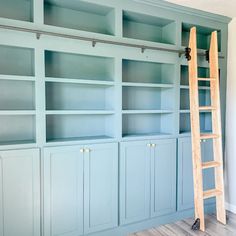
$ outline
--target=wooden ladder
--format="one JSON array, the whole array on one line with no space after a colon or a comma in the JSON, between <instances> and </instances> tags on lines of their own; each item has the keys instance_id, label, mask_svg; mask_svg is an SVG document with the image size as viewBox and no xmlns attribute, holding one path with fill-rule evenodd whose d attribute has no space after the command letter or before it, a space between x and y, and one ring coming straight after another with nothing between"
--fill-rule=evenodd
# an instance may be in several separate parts
<instances>
[{"instance_id":1,"label":"wooden ladder","mask_svg":"<svg viewBox=\"0 0 236 236\"><path fill-rule=\"evenodd\" d=\"M219 81L218 58L218 51L217 32L212 32L210 45L209 56L210 78L198 78L197 54L196 27L192 27L190 33L190 38L188 51L190 55L189 59L189 83L190 105L191 134L192 140L192 150L193 170L194 190L195 222L191 229L199 229L205 232L204 209L204 200L212 197L216 197L216 215L219 222L226 224L226 217L224 195L223 165L222 152L222 140L221 125L220 102ZM210 81L211 105L201 107L199 106L198 83L200 81ZM213 153L214 157L213 161L202 163L201 154L201 147L200 142L204 139L213 139ZM212 133L201 133L200 128L199 111L209 111L212 115ZM215 168L215 189L204 191L203 188L203 175L202 170L209 168Z\"/></svg>"}]
</instances>

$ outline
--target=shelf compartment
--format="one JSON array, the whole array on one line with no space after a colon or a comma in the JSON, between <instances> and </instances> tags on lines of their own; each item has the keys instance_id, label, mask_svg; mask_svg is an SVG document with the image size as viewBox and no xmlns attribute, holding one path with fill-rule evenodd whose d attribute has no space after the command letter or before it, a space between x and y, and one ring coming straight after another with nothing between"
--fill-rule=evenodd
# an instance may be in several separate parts
<instances>
[{"instance_id":1,"label":"shelf compartment","mask_svg":"<svg viewBox=\"0 0 236 236\"><path fill-rule=\"evenodd\" d=\"M67 53L52 51L45 51L45 73L46 77L51 77L56 78L89 80L104 81L113 81L114 71L114 59L106 57L92 56L79 54Z\"/></svg>"},{"instance_id":2,"label":"shelf compartment","mask_svg":"<svg viewBox=\"0 0 236 236\"><path fill-rule=\"evenodd\" d=\"M0 13L0 17L17 20L31 22L33 22L33 0L3 0L5 1L1 1Z\"/></svg>"},{"instance_id":3,"label":"shelf compartment","mask_svg":"<svg viewBox=\"0 0 236 236\"><path fill-rule=\"evenodd\" d=\"M159 63L155 62L139 61L124 59L122 62L122 77L123 82L136 83L156 84L160 84L167 85L174 84L175 70L175 66L172 64Z\"/></svg>"},{"instance_id":4,"label":"shelf compartment","mask_svg":"<svg viewBox=\"0 0 236 236\"><path fill-rule=\"evenodd\" d=\"M123 110L169 110L174 108L174 90L169 88L158 88L136 87L123 87L122 92L122 104Z\"/></svg>"},{"instance_id":5,"label":"shelf compartment","mask_svg":"<svg viewBox=\"0 0 236 236\"><path fill-rule=\"evenodd\" d=\"M210 28L201 26L198 26L186 23L183 23L182 26L182 46L188 46L190 33L190 29L193 27L196 27L197 29L197 45L198 49L209 50L210 46L211 34L213 31L217 31L218 41L218 50L220 53L221 49L221 31L217 29Z\"/></svg>"},{"instance_id":6,"label":"shelf compartment","mask_svg":"<svg viewBox=\"0 0 236 236\"><path fill-rule=\"evenodd\" d=\"M110 86L101 86L80 84L66 83L62 83L46 82L46 109L49 110L112 110L114 107L114 87Z\"/></svg>"},{"instance_id":7,"label":"shelf compartment","mask_svg":"<svg viewBox=\"0 0 236 236\"><path fill-rule=\"evenodd\" d=\"M26 143L24 142L31 143L35 143L35 128L35 115L1 115L0 118L0 131L1 129L0 136L0 145L15 144Z\"/></svg>"},{"instance_id":8,"label":"shelf compartment","mask_svg":"<svg viewBox=\"0 0 236 236\"><path fill-rule=\"evenodd\" d=\"M114 138L114 115L72 115L46 115L46 136L47 142L54 142L62 140L67 141L85 140L96 139L101 139L102 136L105 139L110 138Z\"/></svg>"},{"instance_id":9,"label":"shelf compartment","mask_svg":"<svg viewBox=\"0 0 236 236\"><path fill-rule=\"evenodd\" d=\"M201 132L203 133L208 132L212 132L212 124L211 126L212 120L211 113L209 112L201 112L200 115L200 124ZM190 112L185 112L187 113L180 113L180 122L179 133L182 134L191 132L190 114Z\"/></svg>"},{"instance_id":10,"label":"shelf compartment","mask_svg":"<svg viewBox=\"0 0 236 236\"><path fill-rule=\"evenodd\" d=\"M122 134L123 137L135 136L139 136L154 135L152 136L161 135L170 135L174 133L174 117L172 113L170 114L123 114L122 120L123 120L122 125L123 129Z\"/></svg>"},{"instance_id":11,"label":"shelf compartment","mask_svg":"<svg viewBox=\"0 0 236 236\"><path fill-rule=\"evenodd\" d=\"M1 80L0 78L0 92L1 96L0 101L0 110L31 110L35 109L35 83L31 81L23 81L5 80Z\"/></svg>"},{"instance_id":12,"label":"shelf compartment","mask_svg":"<svg viewBox=\"0 0 236 236\"><path fill-rule=\"evenodd\" d=\"M1 53L0 62L0 74L5 75L28 76L34 76L35 72L34 71L34 49L20 47L10 46L0 45L0 55Z\"/></svg>"},{"instance_id":13,"label":"shelf compartment","mask_svg":"<svg viewBox=\"0 0 236 236\"><path fill-rule=\"evenodd\" d=\"M166 19L158 17L150 16L138 13L136 13L128 11L123 11L123 37L136 39L154 42L169 44L175 44L176 42L176 24L174 20Z\"/></svg>"},{"instance_id":14,"label":"shelf compartment","mask_svg":"<svg viewBox=\"0 0 236 236\"><path fill-rule=\"evenodd\" d=\"M95 4L88 3L81 1L65 0L67 1L55 0L44 0L44 24L49 25L56 26L66 28L79 30L110 35L115 35L115 18L114 9L108 7Z\"/></svg>"},{"instance_id":15,"label":"shelf compartment","mask_svg":"<svg viewBox=\"0 0 236 236\"><path fill-rule=\"evenodd\" d=\"M187 89L180 89L180 110L188 110L190 109L190 105L189 90ZM210 90L205 90L199 89L199 106L211 106Z\"/></svg>"},{"instance_id":16,"label":"shelf compartment","mask_svg":"<svg viewBox=\"0 0 236 236\"><path fill-rule=\"evenodd\" d=\"M180 84L183 85L184 85L188 86L189 84L189 77L188 66L184 65L181 65L181 80ZM210 73L209 68L203 67L198 67L198 77L201 78L208 78L210 77ZM210 86L210 82L208 81L199 81L198 84L199 86L208 87Z\"/></svg>"}]
</instances>

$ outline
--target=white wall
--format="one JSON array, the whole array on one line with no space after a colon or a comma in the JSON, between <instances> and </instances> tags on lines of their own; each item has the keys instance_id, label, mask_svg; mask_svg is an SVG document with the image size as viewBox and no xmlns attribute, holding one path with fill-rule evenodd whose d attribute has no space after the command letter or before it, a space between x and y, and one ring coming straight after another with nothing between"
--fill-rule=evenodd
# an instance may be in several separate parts
<instances>
[{"instance_id":1,"label":"white wall","mask_svg":"<svg viewBox=\"0 0 236 236\"><path fill-rule=\"evenodd\" d=\"M236 17L230 22L229 26L228 49L228 70L227 87L227 91L226 124L226 167L225 177L226 199L226 203L227 201L226 207L231 211L236 213Z\"/></svg>"}]
</instances>

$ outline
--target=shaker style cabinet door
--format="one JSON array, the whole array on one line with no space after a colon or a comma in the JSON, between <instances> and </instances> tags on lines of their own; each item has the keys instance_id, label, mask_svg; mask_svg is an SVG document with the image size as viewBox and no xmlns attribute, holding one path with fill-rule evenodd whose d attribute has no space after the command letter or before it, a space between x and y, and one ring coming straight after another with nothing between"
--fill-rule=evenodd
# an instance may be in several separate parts
<instances>
[{"instance_id":1,"label":"shaker style cabinet door","mask_svg":"<svg viewBox=\"0 0 236 236\"><path fill-rule=\"evenodd\" d=\"M97 144L85 146L84 159L84 233L86 234L107 229L112 228L118 225L118 143L108 143L106 144Z\"/></svg>"},{"instance_id":2,"label":"shaker style cabinet door","mask_svg":"<svg viewBox=\"0 0 236 236\"><path fill-rule=\"evenodd\" d=\"M147 146L151 143L147 141L136 141L134 142L125 142L121 143L120 150L120 224L126 224L144 220L150 218L150 168L151 148Z\"/></svg>"},{"instance_id":3,"label":"shaker style cabinet door","mask_svg":"<svg viewBox=\"0 0 236 236\"><path fill-rule=\"evenodd\" d=\"M152 147L151 165L151 216L154 217L172 213L176 211L176 139L167 139L164 140L151 141L153 148Z\"/></svg>"},{"instance_id":4,"label":"shaker style cabinet door","mask_svg":"<svg viewBox=\"0 0 236 236\"><path fill-rule=\"evenodd\" d=\"M83 234L83 151L83 147L73 146L62 147L45 148L44 151L44 236L56 236L60 235L67 236L77 236Z\"/></svg>"},{"instance_id":5,"label":"shaker style cabinet door","mask_svg":"<svg viewBox=\"0 0 236 236\"><path fill-rule=\"evenodd\" d=\"M0 236L40 236L40 178L39 149L26 149L24 150L20 150L0 151Z\"/></svg>"}]
</instances>

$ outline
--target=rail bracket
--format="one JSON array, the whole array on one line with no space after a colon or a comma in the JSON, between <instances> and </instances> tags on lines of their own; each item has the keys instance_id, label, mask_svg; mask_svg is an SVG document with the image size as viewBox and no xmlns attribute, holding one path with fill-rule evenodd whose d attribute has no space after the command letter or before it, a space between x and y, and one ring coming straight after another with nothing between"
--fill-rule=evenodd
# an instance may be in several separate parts
<instances>
[{"instance_id":1,"label":"rail bracket","mask_svg":"<svg viewBox=\"0 0 236 236\"><path fill-rule=\"evenodd\" d=\"M92 47L95 47L97 42L94 40L92 42Z\"/></svg>"},{"instance_id":2,"label":"rail bracket","mask_svg":"<svg viewBox=\"0 0 236 236\"><path fill-rule=\"evenodd\" d=\"M142 54L143 53L145 52L145 48L143 46L141 49Z\"/></svg>"},{"instance_id":3,"label":"rail bracket","mask_svg":"<svg viewBox=\"0 0 236 236\"><path fill-rule=\"evenodd\" d=\"M39 40L41 36L41 34L40 33L36 33L36 37L38 41Z\"/></svg>"},{"instance_id":4,"label":"rail bracket","mask_svg":"<svg viewBox=\"0 0 236 236\"><path fill-rule=\"evenodd\" d=\"M191 59L191 54L190 56L191 48L187 47L185 49L185 57L189 62Z\"/></svg>"}]
</instances>

